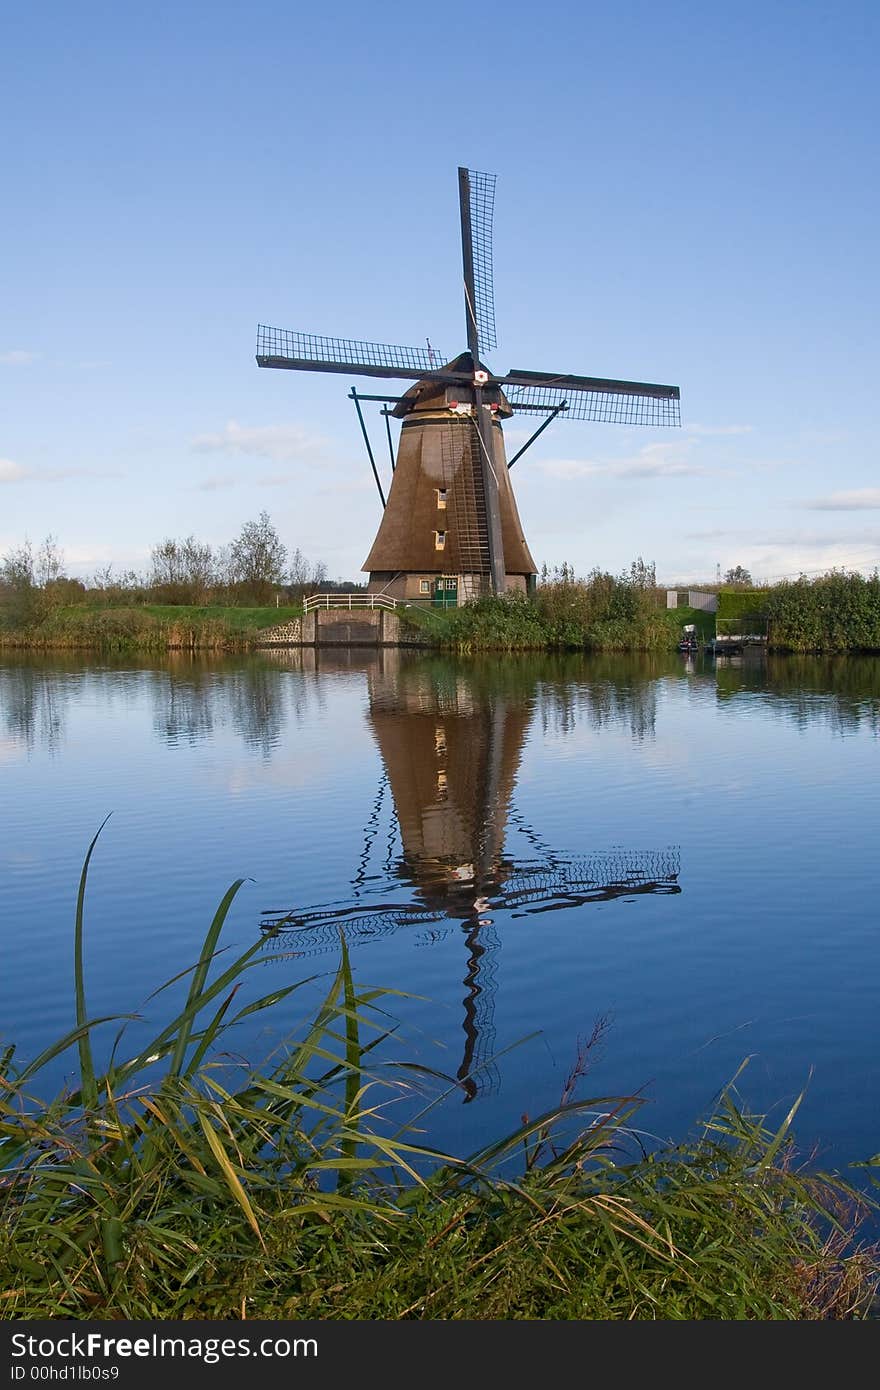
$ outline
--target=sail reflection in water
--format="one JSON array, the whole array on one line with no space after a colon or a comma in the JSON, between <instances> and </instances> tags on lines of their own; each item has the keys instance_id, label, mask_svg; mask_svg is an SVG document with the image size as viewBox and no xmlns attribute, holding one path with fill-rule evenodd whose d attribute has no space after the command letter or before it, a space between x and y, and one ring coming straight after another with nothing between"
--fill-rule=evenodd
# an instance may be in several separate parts
<instances>
[{"instance_id":1,"label":"sail reflection in water","mask_svg":"<svg viewBox=\"0 0 880 1390\"><path fill-rule=\"evenodd\" d=\"M437 937L437 923L461 932L464 947L463 1054L457 1074L466 1101L495 1088L499 1079L493 1062L498 960L501 942L496 919L499 913L517 916L545 913L639 894L680 892L678 850L640 851L617 848L566 856L546 845L537 826L526 824L515 808L514 791L525 739L535 712L535 684L511 694L510 682L493 681L492 667L467 669L438 662L401 663L395 654L384 654L380 669L369 670L369 720L385 769L367 824L348 902L288 911L264 911L261 927L279 946L303 955L336 948L341 934L358 943L408 927L426 928L425 941ZM505 844L509 824L522 833L530 850L526 858L513 858ZM380 842L379 827L388 790L395 806L391 833ZM395 880L414 890L410 901L388 901L386 895ZM373 861L385 849L380 873L371 872ZM371 902L377 891L387 900Z\"/></svg>"}]
</instances>

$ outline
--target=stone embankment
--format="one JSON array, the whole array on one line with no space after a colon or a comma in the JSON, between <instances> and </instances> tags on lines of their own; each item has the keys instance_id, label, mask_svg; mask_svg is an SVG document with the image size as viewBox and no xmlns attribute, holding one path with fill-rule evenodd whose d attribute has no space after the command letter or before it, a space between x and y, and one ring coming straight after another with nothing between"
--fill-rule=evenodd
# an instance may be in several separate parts
<instances>
[{"instance_id":1,"label":"stone embankment","mask_svg":"<svg viewBox=\"0 0 880 1390\"><path fill-rule=\"evenodd\" d=\"M403 625L397 613L384 609L350 610L346 608L331 608L318 610L260 631L257 637L257 647L309 646L427 646L431 643L420 633Z\"/></svg>"}]
</instances>

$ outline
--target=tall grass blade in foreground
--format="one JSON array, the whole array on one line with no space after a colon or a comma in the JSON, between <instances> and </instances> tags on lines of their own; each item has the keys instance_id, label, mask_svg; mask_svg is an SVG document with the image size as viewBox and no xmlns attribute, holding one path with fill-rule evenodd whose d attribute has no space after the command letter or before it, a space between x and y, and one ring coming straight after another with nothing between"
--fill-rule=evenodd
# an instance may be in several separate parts
<instances>
[{"instance_id":1,"label":"tall grass blade in foreground","mask_svg":"<svg viewBox=\"0 0 880 1390\"><path fill-rule=\"evenodd\" d=\"M79 1031L78 1045L83 1103L87 1108L93 1108L97 1100L97 1090L85 998L84 965L84 906L89 864L100 835L109 818L109 813L99 827L87 850L80 877L76 906L74 940L74 969L76 1024Z\"/></svg>"}]
</instances>

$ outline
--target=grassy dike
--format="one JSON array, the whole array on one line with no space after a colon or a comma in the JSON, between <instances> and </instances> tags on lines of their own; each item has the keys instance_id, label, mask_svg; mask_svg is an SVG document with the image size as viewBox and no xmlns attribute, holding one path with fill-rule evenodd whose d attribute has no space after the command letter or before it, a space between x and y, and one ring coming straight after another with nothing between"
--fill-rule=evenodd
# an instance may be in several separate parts
<instances>
[{"instance_id":1,"label":"grassy dike","mask_svg":"<svg viewBox=\"0 0 880 1390\"><path fill-rule=\"evenodd\" d=\"M81 878L75 925L75 1028L31 1062L17 1065L12 1048L0 1053L0 1318L575 1319L660 1319L855 1320L869 1317L880 1271L875 1252L855 1247L855 1226L867 1204L839 1179L810 1173L795 1163L790 1128L797 1105L775 1131L744 1111L731 1088L685 1144L646 1153L632 1126L637 1099L599 1096L575 1098L587 1064L578 1057L559 1105L469 1156L442 1155L425 1148L417 1114L457 1092L457 1082L422 1066L375 1062L375 1045L391 1029L389 993L357 985L342 938L339 965L313 1021L260 1067L239 1064L228 1032L243 1015L280 1008L301 986L284 987L246 1005L236 1005L236 991L262 954L260 940L233 961L217 956L223 924L241 881L228 889L211 923L179 1014L132 1058L119 1038L107 1070L96 1070L91 1033L103 1021L89 1018L83 969L84 903L92 843ZM78 1084L49 1101L39 1099L42 1069L64 1054L78 1058ZM411 1124L401 1125L402 1101L410 1101Z\"/></svg>"},{"instance_id":2,"label":"grassy dike","mask_svg":"<svg viewBox=\"0 0 880 1390\"><path fill-rule=\"evenodd\" d=\"M302 616L301 606L246 608L216 606L196 607L168 605L118 606L92 606L83 604L64 606L23 624L0 626L0 648L39 650L84 650L104 653L153 654L177 650L231 652L251 650L256 644L259 630Z\"/></svg>"}]
</instances>

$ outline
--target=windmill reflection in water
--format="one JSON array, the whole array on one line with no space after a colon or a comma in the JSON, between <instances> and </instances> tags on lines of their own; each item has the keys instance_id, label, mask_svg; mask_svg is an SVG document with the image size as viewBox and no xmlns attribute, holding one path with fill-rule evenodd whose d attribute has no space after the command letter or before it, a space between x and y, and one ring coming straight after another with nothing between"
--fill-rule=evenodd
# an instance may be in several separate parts
<instances>
[{"instance_id":1,"label":"windmill reflection in water","mask_svg":"<svg viewBox=\"0 0 880 1390\"><path fill-rule=\"evenodd\" d=\"M534 684L519 695L492 682L490 669L464 670L441 663L400 663L396 653L386 652L368 674L370 723L385 769L364 832L362 848L349 900L300 910L264 910L260 928L284 954L307 955L338 949L341 932L350 944L362 944L406 928L419 930L426 944L459 929L464 942L463 1051L457 1077L466 1102L497 1089L499 1078L495 1061L495 1014L501 941L494 917L500 911L514 917L542 914L635 895L679 893L679 854L676 848L642 851L618 848L572 856L552 850L515 808L514 791L526 736L535 710ZM505 845L509 826L528 843L528 856L516 858ZM396 879L414 891L410 901L387 901L388 888ZM394 808L383 839L379 833L388 819L388 791ZM374 872L384 846L382 872ZM382 902L370 902L381 891Z\"/></svg>"}]
</instances>

